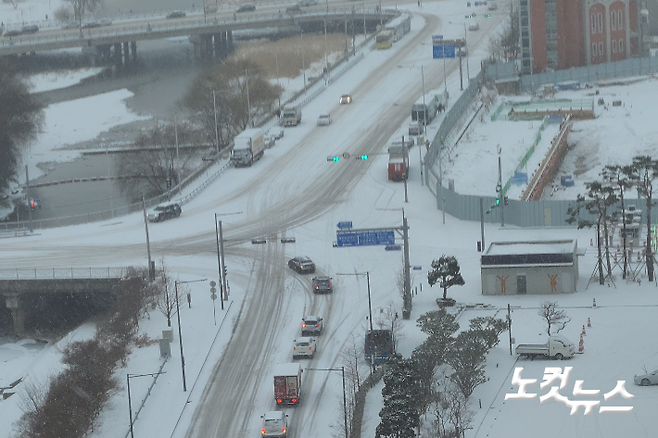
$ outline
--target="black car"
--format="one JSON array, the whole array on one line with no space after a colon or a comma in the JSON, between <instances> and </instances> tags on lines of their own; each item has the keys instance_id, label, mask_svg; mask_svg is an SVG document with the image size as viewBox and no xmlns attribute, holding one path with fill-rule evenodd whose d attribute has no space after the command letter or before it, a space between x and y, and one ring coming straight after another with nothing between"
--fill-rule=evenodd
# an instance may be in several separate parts
<instances>
[{"instance_id":1,"label":"black car","mask_svg":"<svg viewBox=\"0 0 658 438\"><path fill-rule=\"evenodd\" d=\"M288 266L292 269L299 273L315 273L315 264L307 257L296 257L288 261Z\"/></svg>"},{"instance_id":2,"label":"black car","mask_svg":"<svg viewBox=\"0 0 658 438\"><path fill-rule=\"evenodd\" d=\"M21 28L21 33L23 34L36 33L39 31L39 27L36 25L26 25Z\"/></svg>"},{"instance_id":3,"label":"black car","mask_svg":"<svg viewBox=\"0 0 658 438\"><path fill-rule=\"evenodd\" d=\"M18 36L22 34L21 30L15 29L14 29L4 32L3 37L9 37Z\"/></svg>"},{"instance_id":4,"label":"black car","mask_svg":"<svg viewBox=\"0 0 658 438\"><path fill-rule=\"evenodd\" d=\"M238 13L247 12L251 12L256 10L256 4L246 3L238 7L236 11Z\"/></svg>"},{"instance_id":5,"label":"black car","mask_svg":"<svg viewBox=\"0 0 658 438\"><path fill-rule=\"evenodd\" d=\"M186 12L182 11L178 10L180 11L174 11L170 13L166 16L167 19L178 18L182 18L186 16Z\"/></svg>"},{"instance_id":6,"label":"black car","mask_svg":"<svg viewBox=\"0 0 658 438\"><path fill-rule=\"evenodd\" d=\"M161 205L155 207L148 215L148 220L152 222L159 222L163 221L167 219L179 217L182 212L180 205L176 203L171 204Z\"/></svg>"},{"instance_id":7,"label":"black car","mask_svg":"<svg viewBox=\"0 0 658 438\"><path fill-rule=\"evenodd\" d=\"M313 289L315 293L330 293L333 291L332 286L332 278L327 276L319 276L313 278Z\"/></svg>"}]
</instances>

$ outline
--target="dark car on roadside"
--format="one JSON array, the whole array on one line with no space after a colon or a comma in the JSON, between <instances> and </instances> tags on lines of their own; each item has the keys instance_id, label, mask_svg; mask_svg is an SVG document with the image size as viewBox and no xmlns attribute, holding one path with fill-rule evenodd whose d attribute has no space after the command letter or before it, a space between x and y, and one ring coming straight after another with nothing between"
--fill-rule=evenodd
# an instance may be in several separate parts
<instances>
[{"instance_id":1,"label":"dark car on roadside","mask_svg":"<svg viewBox=\"0 0 658 438\"><path fill-rule=\"evenodd\" d=\"M289 260L288 264L289 268L293 269L298 273L315 273L315 265L311 259L307 257L301 256Z\"/></svg>"},{"instance_id":2,"label":"dark car on roadside","mask_svg":"<svg viewBox=\"0 0 658 438\"><path fill-rule=\"evenodd\" d=\"M178 10L180 11L174 11L169 13L166 17L167 19L180 18L186 17L186 12L182 11Z\"/></svg>"},{"instance_id":3,"label":"dark car on roadside","mask_svg":"<svg viewBox=\"0 0 658 438\"><path fill-rule=\"evenodd\" d=\"M318 276L313 278L313 291L316 293L330 293L333 291L332 286L332 278L327 276Z\"/></svg>"},{"instance_id":4,"label":"dark car on roadside","mask_svg":"<svg viewBox=\"0 0 658 438\"><path fill-rule=\"evenodd\" d=\"M3 37L10 37L19 36L22 34L21 30L17 29L14 29L4 32Z\"/></svg>"},{"instance_id":5,"label":"dark car on roadside","mask_svg":"<svg viewBox=\"0 0 658 438\"><path fill-rule=\"evenodd\" d=\"M168 219L173 218L179 217L182 213L182 209L178 203L168 204L160 205L156 206L148 215L148 220L151 222L161 222Z\"/></svg>"},{"instance_id":6,"label":"dark car on roadside","mask_svg":"<svg viewBox=\"0 0 658 438\"><path fill-rule=\"evenodd\" d=\"M248 12L252 12L256 10L256 5L251 3L245 3L238 7L236 10L237 13Z\"/></svg>"},{"instance_id":7,"label":"dark car on roadside","mask_svg":"<svg viewBox=\"0 0 658 438\"><path fill-rule=\"evenodd\" d=\"M26 25L21 28L21 33L23 34L36 33L39 31L39 27L37 25L33 24L31 25Z\"/></svg>"}]
</instances>

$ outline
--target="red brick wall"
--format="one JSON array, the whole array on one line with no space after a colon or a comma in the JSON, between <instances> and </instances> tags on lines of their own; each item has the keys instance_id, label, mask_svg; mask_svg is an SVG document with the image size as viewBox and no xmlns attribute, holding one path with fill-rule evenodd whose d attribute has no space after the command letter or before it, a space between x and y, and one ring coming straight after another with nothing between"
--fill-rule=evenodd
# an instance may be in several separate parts
<instances>
[{"instance_id":1,"label":"red brick wall","mask_svg":"<svg viewBox=\"0 0 658 438\"><path fill-rule=\"evenodd\" d=\"M559 0L556 2L558 37L558 69L565 69L585 65L585 36L583 10L584 10L584 0Z\"/></svg>"},{"instance_id":2,"label":"red brick wall","mask_svg":"<svg viewBox=\"0 0 658 438\"><path fill-rule=\"evenodd\" d=\"M546 37L545 12L545 5L544 0L532 0L529 2L530 6L530 21L531 37L532 67L534 74L542 71L546 68L547 64Z\"/></svg>"},{"instance_id":3,"label":"red brick wall","mask_svg":"<svg viewBox=\"0 0 658 438\"><path fill-rule=\"evenodd\" d=\"M588 27L587 32L589 32L590 40L590 62L593 64L598 64L607 62L606 27L607 27L608 19L605 8L602 4L598 3L591 6L587 12L590 18L590 24Z\"/></svg>"}]
</instances>

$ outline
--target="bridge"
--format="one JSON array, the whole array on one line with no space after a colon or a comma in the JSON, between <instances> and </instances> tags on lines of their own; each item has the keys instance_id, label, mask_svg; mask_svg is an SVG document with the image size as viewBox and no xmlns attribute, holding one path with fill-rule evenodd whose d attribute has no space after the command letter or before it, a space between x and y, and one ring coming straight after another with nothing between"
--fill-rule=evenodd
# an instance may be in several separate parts
<instances>
[{"instance_id":1,"label":"bridge","mask_svg":"<svg viewBox=\"0 0 658 438\"><path fill-rule=\"evenodd\" d=\"M197 15L175 19L167 19L163 17L153 17L122 21L105 26L72 29L46 28L36 33L0 38L0 56L15 55L72 48L80 48L92 55L115 59L122 62L127 62L136 58L137 41L142 41L187 36L194 45L197 58L221 57L232 50L233 33L239 31L273 29L293 29L299 32L315 32L324 31L325 25L328 32L349 32L357 33L375 31L378 24L386 22L401 13L394 9L359 9L351 8L332 9L321 7L293 15L285 14L275 10L265 13Z\"/></svg>"},{"instance_id":2,"label":"bridge","mask_svg":"<svg viewBox=\"0 0 658 438\"><path fill-rule=\"evenodd\" d=\"M10 309L14 331L16 334L24 331L26 318L31 310L23 297L27 294L110 294L115 286L123 279L137 275L135 268L119 267L96 268L89 267L87 268L50 268L0 269L0 294L5 300L6 308Z\"/></svg>"}]
</instances>

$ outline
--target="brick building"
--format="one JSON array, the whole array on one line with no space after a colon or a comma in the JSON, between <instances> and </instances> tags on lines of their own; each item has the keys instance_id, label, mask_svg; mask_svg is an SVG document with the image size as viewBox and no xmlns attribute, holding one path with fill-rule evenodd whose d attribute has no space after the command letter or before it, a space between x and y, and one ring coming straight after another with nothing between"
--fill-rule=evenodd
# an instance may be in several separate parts
<instances>
[{"instance_id":1,"label":"brick building","mask_svg":"<svg viewBox=\"0 0 658 438\"><path fill-rule=\"evenodd\" d=\"M640 56L645 49L641 43L643 35L649 35L650 12L658 8L658 0L519 0L520 25L521 69L524 74L537 73L548 69L557 70L616 61Z\"/></svg>"}]
</instances>

